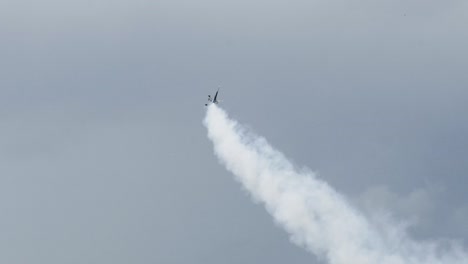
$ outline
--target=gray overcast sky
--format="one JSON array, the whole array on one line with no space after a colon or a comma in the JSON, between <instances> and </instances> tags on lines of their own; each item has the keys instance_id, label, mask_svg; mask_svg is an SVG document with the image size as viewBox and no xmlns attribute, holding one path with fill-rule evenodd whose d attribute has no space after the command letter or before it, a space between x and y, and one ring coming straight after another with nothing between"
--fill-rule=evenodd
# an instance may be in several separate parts
<instances>
[{"instance_id":1,"label":"gray overcast sky","mask_svg":"<svg viewBox=\"0 0 468 264\"><path fill-rule=\"evenodd\" d=\"M418 221L409 231L418 239L448 237L466 240L468 236L468 196L466 192L468 167L467 77L468 61L468 2L463 0L391 0L245 1L71 0L17 1L1 0L0 5L0 233L1 263L317 263L313 256L291 244L285 232L276 226L261 206L253 204L237 182L218 164L202 123L206 95L221 85L222 106L235 118L266 138L300 167L308 166L363 210L389 210L400 218Z\"/></svg>"}]
</instances>

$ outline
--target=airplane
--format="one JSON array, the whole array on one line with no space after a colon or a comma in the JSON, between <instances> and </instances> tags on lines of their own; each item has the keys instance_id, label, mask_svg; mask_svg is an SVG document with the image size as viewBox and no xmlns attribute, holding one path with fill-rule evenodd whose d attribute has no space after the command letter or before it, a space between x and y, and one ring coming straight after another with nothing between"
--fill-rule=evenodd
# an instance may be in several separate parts
<instances>
[{"instance_id":1,"label":"airplane","mask_svg":"<svg viewBox=\"0 0 468 264\"><path fill-rule=\"evenodd\" d=\"M214 98L211 98L211 95L208 95L208 101L215 104L217 104L220 102L217 99L218 91L219 93L219 87L216 93L215 92ZM209 103L206 103L205 106L208 106Z\"/></svg>"}]
</instances>

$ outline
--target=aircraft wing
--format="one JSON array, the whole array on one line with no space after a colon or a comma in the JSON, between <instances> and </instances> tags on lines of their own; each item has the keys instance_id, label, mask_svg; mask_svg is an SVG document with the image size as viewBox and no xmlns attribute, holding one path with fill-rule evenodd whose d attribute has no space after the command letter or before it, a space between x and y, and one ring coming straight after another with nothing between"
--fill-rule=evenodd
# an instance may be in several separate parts
<instances>
[{"instance_id":1,"label":"aircraft wing","mask_svg":"<svg viewBox=\"0 0 468 264\"><path fill-rule=\"evenodd\" d=\"M217 102L217 97L219 90L219 88L215 95L213 101L213 102Z\"/></svg>"}]
</instances>

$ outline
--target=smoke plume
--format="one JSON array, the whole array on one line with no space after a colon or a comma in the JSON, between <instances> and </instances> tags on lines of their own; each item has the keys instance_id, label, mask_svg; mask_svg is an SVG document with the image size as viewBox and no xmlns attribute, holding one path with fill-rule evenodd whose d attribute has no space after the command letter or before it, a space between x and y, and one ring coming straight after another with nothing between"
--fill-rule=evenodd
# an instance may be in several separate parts
<instances>
[{"instance_id":1,"label":"smoke plume","mask_svg":"<svg viewBox=\"0 0 468 264\"><path fill-rule=\"evenodd\" d=\"M271 147L265 139L255 135L235 121L229 118L225 112L217 106L213 104L208 107L204 123L208 131L208 137L213 142L215 154L228 171L232 172L256 201L263 203L276 222L288 232L293 242L305 248L322 260L331 264L464 264L468 263L468 256L462 245L452 241L441 240L435 241L417 241L409 237L405 231L405 226L388 220L375 221L367 217L351 205L344 196L337 192L330 186L311 172L297 170L283 154Z\"/></svg>"}]
</instances>

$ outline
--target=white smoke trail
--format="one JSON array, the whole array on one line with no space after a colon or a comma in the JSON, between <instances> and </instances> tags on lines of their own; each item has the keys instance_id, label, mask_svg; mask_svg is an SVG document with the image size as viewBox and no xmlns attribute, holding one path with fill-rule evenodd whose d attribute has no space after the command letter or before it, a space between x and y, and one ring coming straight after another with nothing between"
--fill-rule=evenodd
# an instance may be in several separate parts
<instances>
[{"instance_id":1,"label":"white smoke trail","mask_svg":"<svg viewBox=\"0 0 468 264\"><path fill-rule=\"evenodd\" d=\"M461 245L448 241L416 242L407 236L403 227L389 223L377 225L368 219L348 203L345 197L339 194L325 182L318 179L312 172L298 172L288 160L279 152L271 147L265 139L254 135L233 120L229 119L226 113L215 105L209 105L204 123L208 130L208 136L214 145L214 150L221 163L236 177L251 194L255 200L262 202L273 217L290 235L293 242L304 247L321 259L331 264L455 264L468 264L468 256Z\"/></svg>"}]
</instances>

